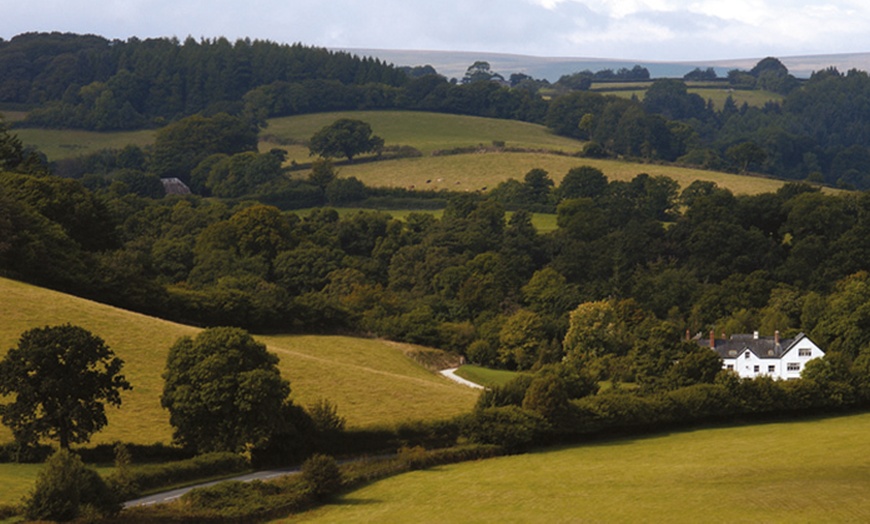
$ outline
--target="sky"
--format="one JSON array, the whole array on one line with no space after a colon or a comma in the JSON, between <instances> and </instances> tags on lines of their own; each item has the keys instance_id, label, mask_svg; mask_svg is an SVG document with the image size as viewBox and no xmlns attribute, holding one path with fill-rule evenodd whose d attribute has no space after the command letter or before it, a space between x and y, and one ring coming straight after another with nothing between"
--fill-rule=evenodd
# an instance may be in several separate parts
<instances>
[{"instance_id":1,"label":"sky","mask_svg":"<svg viewBox=\"0 0 870 524\"><path fill-rule=\"evenodd\" d=\"M655 61L710 60L773 56L778 57L865 52L870 50L870 3L866 0L31 0L0 0L0 38L8 39L23 32L54 31L95 34L114 39L161 37L246 38L337 48L464 51L518 54L546 57L573 57L651 60Z\"/></svg>"}]
</instances>

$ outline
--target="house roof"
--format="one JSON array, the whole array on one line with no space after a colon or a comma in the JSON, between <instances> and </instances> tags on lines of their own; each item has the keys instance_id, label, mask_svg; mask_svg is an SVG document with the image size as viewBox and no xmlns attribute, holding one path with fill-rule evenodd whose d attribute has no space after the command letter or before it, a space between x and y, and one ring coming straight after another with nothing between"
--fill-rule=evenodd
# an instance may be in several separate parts
<instances>
[{"instance_id":1,"label":"house roof","mask_svg":"<svg viewBox=\"0 0 870 524\"><path fill-rule=\"evenodd\" d=\"M793 339L779 339L778 345L775 337L757 337L752 334L736 334L727 339L714 339L715 347L713 348L723 359L739 357L744 352L748 350L755 354L759 359L780 359L802 339L807 338L804 333L800 333ZM698 344L706 347L710 346L710 340L699 339Z\"/></svg>"},{"instance_id":2,"label":"house roof","mask_svg":"<svg viewBox=\"0 0 870 524\"><path fill-rule=\"evenodd\" d=\"M167 195L174 194L178 194L182 195L191 194L189 187L185 184L178 178L173 177L171 178L161 178L162 183L165 191Z\"/></svg>"}]
</instances>

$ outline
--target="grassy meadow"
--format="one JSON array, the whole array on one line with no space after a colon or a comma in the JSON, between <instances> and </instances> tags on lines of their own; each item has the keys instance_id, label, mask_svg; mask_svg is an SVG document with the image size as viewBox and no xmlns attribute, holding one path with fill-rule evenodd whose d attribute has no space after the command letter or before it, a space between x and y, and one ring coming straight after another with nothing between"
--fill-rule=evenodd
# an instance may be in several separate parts
<instances>
[{"instance_id":1,"label":"grassy meadow","mask_svg":"<svg viewBox=\"0 0 870 524\"><path fill-rule=\"evenodd\" d=\"M491 188L509 178L520 180L533 168L546 169L557 184L569 169L582 165L597 167L611 180L629 180L640 173L671 176L684 187L695 180L710 180L739 194L752 194L776 190L784 182L774 179L751 177L689 168L614 160L581 159L570 155L582 149L583 142L552 134L544 126L521 122L478 117L407 111L350 111L293 116L271 119L267 128L262 131L261 152L278 146L288 152L288 165L294 162L302 164L312 161L304 144L316 131L340 118L356 118L370 123L375 134L384 138L387 145L408 145L422 151L423 157L378 161L362 161L351 164L341 163L338 167L339 176L355 176L368 185L454 191L478 191ZM100 133L75 130L21 129L16 131L26 144L38 147L52 160L87 154L103 148L121 148L128 144L147 145L153 143L154 130L128 132ZM488 147L494 142L504 142L506 146L538 151L517 153L478 152L455 155L431 156L434 151L481 146ZM293 171L293 176L306 177L307 170ZM567 154L553 154L548 151L560 151ZM740 92L750 95L762 92Z\"/></svg>"},{"instance_id":2,"label":"grassy meadow","mask_svg":"<svg viewBox=\"0 0 870 524\"><path fill-rule=\"evenodd\" d=\"M468 411L476 400L477 393L428 371L405 356L413 347L376 340L334 336L263 336L258 338L279 356L282 375L290 381L294 401L306 405L325 397L337 404L340 414L347 418L349 426L389 425L406 420L445 418ZM20 334L30 328L69 323L82 326L103 338L125 363L124 374L135 389L122 393L122 408L107 408L109 425L92 439L93 443L121 441L145 444L170 441L171 435L167 412L160 407L159 399L163 385L162 374L169 347L181 336L195 336L199 329L154 318L7 279L0 279L0 354L16 345ZM0 425L0 442L10 441L11 435L6 427Z\"/></svg>"},{"instance_id":3,"label":"grassy meadow","mask_svg":"<svg viewBox=\"0 0 870 524\"><path fill-rule=\"evenodd\" d=\"M655 164L643 164L618 160L590 159L540 153L479 153L474 154L411 158L338 166L339 176L353 176L370 186L412 187L427 189L446 189L454 191L474 191L494 188L498 183L511 178L521 181L528 171L537 168L545 169L557 185L570 169L584 165L598 168L611 180L630 180L640 173L646 173L652 176L664 175L674 179L683 187L696 180L711 180L737 194L753 194L776 191L784 182L776 179L736 175L699 169Z\"/></svg>"},{"instance_id":4,"label":"grassy meadow","mask_svg":"<svg viewBox=\"0 0 870 524\"><path fill-rule=\"evenodd\" d=\"M465 379L487 387L491 387L502 386L517 377L519 373L512 371L485 368L480 366L467 364L458 368L455 374Z\"/></svg>"},{"instance_id":5,"label":"grassy meadow","mask_svg":"<svg viewBox=\"0 0 870 524\"><path fill-rule=\"evenodd\" d=\"M751 107L762 107L768 102L780 102L784 99L783 95L769 91L761 90L731 89L727 84L712 82L687 82L688 93L699 94L705 101L712 100L714 109L721 110L727 98L731 96L738 108L745 103ZM606 95L613 95L625 98L636 97L643 101L646 91L653 82L635 82L633 83L619 83L615 84L605 83L593 84L591 90Z\"/></svg>"},{"instance_id":6,"label":"grassy meadow","mask_svg":"<svg viewBox=\"0 0 870 524\"><path fill-rule=\"evenodd\" d=\"M151 130L126 131L122 132L97 132L80 130L24 128L13 130L25 145L35 146L46 155L50 162L66 158L88 155L103 149L120 149L131 144L143 147L153 144L155 131Z\"/></svg>"},{"instance_id":7,"label":"grassy meadow","mask_svg":"<svg viewBox=\"0 0 870 524\"><path fill-rule=\"evenodd\" d=\"M866 454L870 413L825 419L685 431L639 438L628 438L527 454L445 466L409 473L380 481L338 498L333 504L290 519L294 522L550 522L870 522L870 457Z\"/></svg>"},{"instance_id":8,"label":"grassy meadow","mask_svg":"<svg viewBox=\"0 0 870 524\"><path fill-rule=\"evenodd\" d=\"M409 145L419 150L426 156L435 151L482 144L488 146L494 141L504 141L506 146L536 149L559 150L574 152L582 149L582 142L552 134L544 126L511 120L411 111L348 111L344 112L321 113L271 119L267 128L260 133L266 136L272 135L286 140L307 141L315 132L341 118L349 118L362 120L370 124L374 133L384 139L386 145ZM307 147L292 150L288 158L301 162L310 160Z\"/></svg>"}]
</instances>

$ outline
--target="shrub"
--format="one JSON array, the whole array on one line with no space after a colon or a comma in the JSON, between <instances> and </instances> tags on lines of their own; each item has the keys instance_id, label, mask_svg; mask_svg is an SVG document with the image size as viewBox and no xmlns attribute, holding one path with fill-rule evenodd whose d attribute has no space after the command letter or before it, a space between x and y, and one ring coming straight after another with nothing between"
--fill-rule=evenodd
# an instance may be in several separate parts
<instances>
[{"instance_id":1,"label":"shrub","mask_svg":"<svg viewBox=\"0 0 870 524\"><path fill-rule=\"evenodd\" d=\"M342 475L334 458L328 455L316 454L305 461L302 466L301 473L303 480L316 498L324 498L334 493L341 487L342 481Z\"/></svg>"},{"instance_id":2,"label":"shrub","mask_svg":"<svg viewBox=\"0 0 870 524\"><path fill-rule=\"evenodd\" d=\"M511 405L521 407L527 391L534 377L523 373L504 385L485 390L479 397L476 405L476 409L507 406Z\"/></svg>"},{"instance_id":3,"label":"shrub","mask_svg":"<svg viewBox=\"0 0 870 524\"><path fill-rule=\"evenodd\" d=\"M131 481L136 483L140 489L147 490L180 483L196 479L244 471L249 468L248 460L241 456L233 453L224 452L220 453L211 453L197 456L191 459L164 464L145 465L131 469Z\"/></svg>"},{"instance_id":4,"label":"shrub","mask_svg":"<svg viewBox=\"0 0 870 524\"><path fill-rule=\"evenodd\" d=\"M520 452L527 448L534 443L537 436L548 429L548 424L541 416L512 405L501 407L480 409L465 417L461 427L461 435L467 438L471 443L499 445L509 452Z\"/></svg>"},{"instance_id":5,"label":"shrub","mask_svg":"<svg viewBox=\"0 0 870 524\"><path fill-rule=\"evenodd\" d=\"M337 406L333 404L327 399L322 398L307 408L315 429L318 433L329 434L340 433L345 429L346 419L338 414Z\"/></svg>"},{"instance_id":6,"label":"shrub","mask_svg":"<svg viewBox=\"0 0 870 524\"><path fill-rule=\"evenodd\" d=\"M88 507L88 512L106 516L116 514L120 509L117 499L96 472L85 467L80 458L67 450L61 449L51 456L46 463L44 468L39 472L34 490L25 502L24 513L29 520L43 520L68 521L77 518L82 512L83 508Z\"/></svg>"}]
</instances>

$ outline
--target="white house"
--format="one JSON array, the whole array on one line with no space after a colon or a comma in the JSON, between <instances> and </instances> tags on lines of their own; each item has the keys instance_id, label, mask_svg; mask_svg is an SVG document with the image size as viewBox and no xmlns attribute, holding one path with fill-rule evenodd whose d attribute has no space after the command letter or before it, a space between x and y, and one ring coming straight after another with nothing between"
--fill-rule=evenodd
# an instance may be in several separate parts
<instances>
[{"instance_id":1,"label":"white house","mask_svg":"<svg viewBox=\"0 0 870 524\"><path fill-rule=\"evenodd\" d=\"M759 337L758 333L733 335L728 339L717 339L711 330L709 342L700 340L698 344L707 345L718 353L723 361L723 368L735 371L742 379L765 375L785 380L800 378L800 374L808 361L824 356L824 352L802 332L793 339L780 339L778 330L774 337Z\"/></svg>"}]
</instances>

